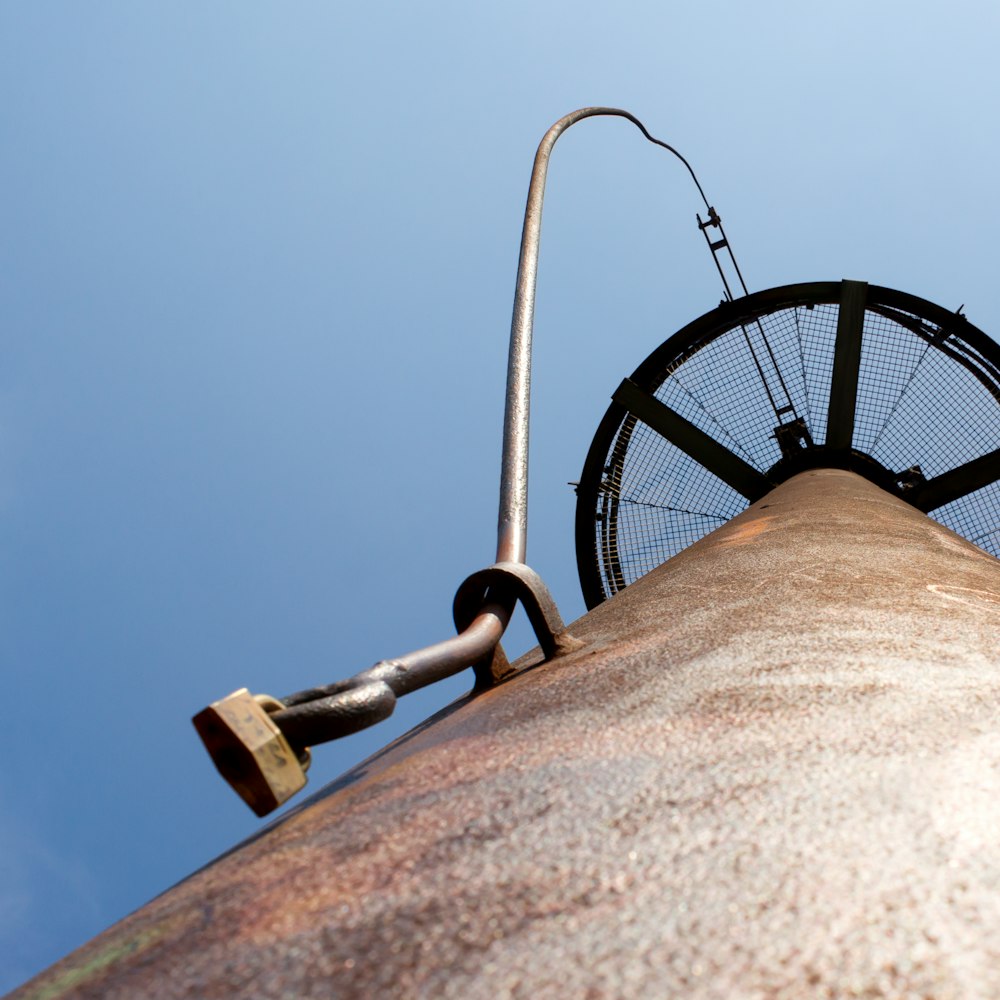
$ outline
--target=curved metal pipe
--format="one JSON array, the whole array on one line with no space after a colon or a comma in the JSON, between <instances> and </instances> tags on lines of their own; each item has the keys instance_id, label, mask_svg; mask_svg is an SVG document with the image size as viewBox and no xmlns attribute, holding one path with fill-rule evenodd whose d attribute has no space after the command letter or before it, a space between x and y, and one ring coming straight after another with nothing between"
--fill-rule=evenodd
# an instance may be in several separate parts
<instances>
[{"instance_id":1,"label":"curved metal pipe","mask_svg":"<svg viewBox=\"0 0 1000 1000\"><path fill-rule=\"evenodd\" d=\"M377 664L347 681L301 692L283 699L283 708L270 716L294 748L311 747L356 732L386 718L393 713L397 698L457 673L492 653L499 643L511 616L514 607L488 600L467 627L456 636Z\"/></svg>"},{"instance_id":2,"label":"curved metal pipe","mask_svg":"<svg viewBox=\"0 0 1000 1000\"><path fill-rule=\"evenodd\" d=\"M526 562L528 465L532 333L543 201L549 159L556 140L573 124L588 117L613 116L624 118L633 123L647 140L673 153L686 166L708 210L708 201L689 163L676 149L652 136L638 119L624 110L607 107L588 107L570 113L553 124L542 138L535 155L524 218L511 328L505 408L498 530L497 562Z\"/></svg>"}]
</instances>

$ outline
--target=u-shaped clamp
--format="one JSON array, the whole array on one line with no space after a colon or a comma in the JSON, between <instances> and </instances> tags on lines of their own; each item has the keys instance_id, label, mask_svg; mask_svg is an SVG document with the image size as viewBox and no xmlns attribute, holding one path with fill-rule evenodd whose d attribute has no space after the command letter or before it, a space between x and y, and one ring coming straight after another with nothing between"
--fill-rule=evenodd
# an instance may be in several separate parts
<instances>
[{"instance_id":1,"label":"u-shaped clamp","mask_svg":"<svg viewBox=\"0 0 1000 1000\"><path fill-rule=\"evenodd\" d=\"M539 575L526 564L515 562L499 562L469 576L458 588L453 605L453 614L457 631L462 632L467 628L483 606L490 601L512 607L517 600L521 601L546 660L579 648L584 644L567 632L556 605L547 587ZM474 665L478 687L491 686L511 671L499 642L492 658Z\"/></svg>"}]
</instances>

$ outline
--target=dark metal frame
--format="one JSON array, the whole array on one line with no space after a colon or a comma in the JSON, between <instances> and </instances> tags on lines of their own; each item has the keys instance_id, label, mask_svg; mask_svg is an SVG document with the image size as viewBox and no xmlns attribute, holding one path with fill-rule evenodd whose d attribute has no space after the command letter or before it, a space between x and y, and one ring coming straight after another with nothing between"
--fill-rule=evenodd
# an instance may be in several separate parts
<instances>
[{"instance_id":1,"label":"dark metal frame","mask_svg":"<svg viewBox=\"0 0 1000 1000\"><path fill-rule=\"evenodd\" d=\"M1000 479L1000 448L928 481L900 482L898 475L852 447L863 316L866 309L896 318L889 310L897 310L928 320L941 330L933 336L915 331L967 367L994 394L1000 391L1000 346L961 315L912 294L856 281L802 283L772 288L721 305L681 329L653 351L619 387L599 425L587 455L577 492L576 543L578 569L585 602L591 609L608 597L594 548L599 544L617 592L625 586L617 549L618 496L604 488L607 473L622 463L637 420L646 423L753 502L768 489L806 468L822 466L853 469L926 513ZM780 309L840 304L826 445L805 448L761 474L652 396L677 365L718 337ZM976 357L957 349L951 339L956 336ZM595 515L602 521L599 543L595 536Z\"/></svg>"}]
</instances>

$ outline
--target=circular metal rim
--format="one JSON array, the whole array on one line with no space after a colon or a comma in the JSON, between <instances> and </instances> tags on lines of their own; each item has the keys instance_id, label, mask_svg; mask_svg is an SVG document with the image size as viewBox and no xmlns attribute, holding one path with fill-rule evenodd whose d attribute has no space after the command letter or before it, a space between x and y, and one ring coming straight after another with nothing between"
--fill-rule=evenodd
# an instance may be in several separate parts
<instances>
[{"instance_id":1,"label":"circular metal rim","mask_svg":"<svg viewBox=\"0 0 1000 1000\"><path fill-rule=\"evenodd\" d=\"M650 391L656 388L652 383L669 363L710 343L740 323L790 307L839 304L843 281L826 281L789 284L764 290L736 300L725 302L694 320L672 335L643 360L629 377L643 390ZM594 557L594 515L597 492L614 437L628 411L622 404L612 402L599 424L587 454L577 490L575 537L578 572L586 605L590 610L606 600L602 578ZM962 339L1000 372L1000 346L962 315L916 295L877 285L867 285L866 310L874 305L900 309L929 320L942 328L959 325ZM780 461L768 474L776 485L801 469L795 468L782 469ZM884 477L869 475L871 479L884 488ZM857 470L864 474L862 462Z\"/></svg>"}]
</instances>

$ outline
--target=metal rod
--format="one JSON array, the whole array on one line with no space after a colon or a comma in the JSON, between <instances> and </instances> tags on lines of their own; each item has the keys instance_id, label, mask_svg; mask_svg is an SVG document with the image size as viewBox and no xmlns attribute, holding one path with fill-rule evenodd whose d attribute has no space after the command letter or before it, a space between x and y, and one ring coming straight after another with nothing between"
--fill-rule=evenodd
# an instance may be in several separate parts
<instances>
[{"instance_id":1,"label":"metal rod","mask_svg":"<svg viewBox=\"0 0 1000 1000\"><path fill-rule=\"evenodd\" d=\"M744 296L748 295L748 289L744 280L739 266L725 232L721 218L718 219L718 226L721 236L725 241L725 246L743 291Z\"/></svg>"},{"instance_id":2,"label":"metal rod","mask_svg":"<svg viewBox=\"0 0 1000 1000\"><path fill-rule=\"evenodd\" d=\"M284 700L287 708L270 716L294 747L312 747L359 730L383 719L393 711L393 701L383 710L381 705L365 706L364 701L365 692L381 682L387 685L394 696L399 697L455 674L491 654L499 642L509 622L514 607L488 601L466 629L454 637L380 663L352 678L352 686L343 691L343 683L299 693ZM351 703L351 694L361 699L357 704Z\"/></svg>"},{"instance_id":3,"label":"metal rod","mask_svg":"<svg viewBox=\"0 0 1000 1000\"><path fill-rule=\"evenodd\" d=\"M361 685L366 680L385 680L383 665L388 664L393 668L391 686L398 696L438 681L468 666L492 651L500 640L512 613L513 605L492 600L485 603L470 623L455 636L382 662L348 679L301 691L282 697L281 702L289 709L323 698L335 696Z\"/></svg>"},{"instance_id":4,"label":"metal rod","mask_svg":"<svg viewBox=\"0 0 1000 1000\"><path fill-rule=\"evenodd\" d=\"M677 150L652 136L638 119L624 110L606 107L588 107L573 112L558 120L544 135L536 152L530 181L522 234L511 329L506 392L498 527L497 562L526 562L528 467L532 332L544 192L549 159L556 140L573 124L588 117L609 116L625 118L636 126L647 140L673 153L687 168L707 209L709 204L691 166Z\"/></svg>"}]
</instances>

